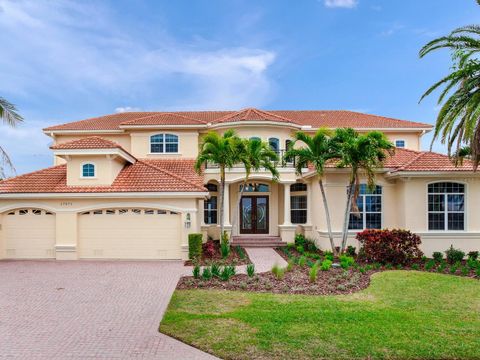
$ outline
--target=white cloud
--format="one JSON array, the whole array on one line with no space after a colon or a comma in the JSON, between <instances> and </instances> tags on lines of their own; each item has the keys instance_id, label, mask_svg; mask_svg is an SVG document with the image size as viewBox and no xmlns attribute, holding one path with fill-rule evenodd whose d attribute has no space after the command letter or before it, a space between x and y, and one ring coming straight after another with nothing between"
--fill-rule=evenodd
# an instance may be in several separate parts
<instances>
[{"instance_id":1,"label":"white cloud","mask_svg":"<svg viewBox=\"0 0 480 360\"><path fill-rule=\"evenodd\" d=\"M141 108L135 107L126 106L124 107L119 107L115 108L115 113L119 113L132 112L142 111Z\"/></svg>"},{"instance_id":2,"label":"white cloud","mask_svg":"<svg viewBox=\"0 0 480 360\"><path fill-rule=\"evenodd\" d=\"M324 0L324 3L326 7L331 8L353 8L357 6L358 4L358 0Z\"/></svg>"}]
</instances>

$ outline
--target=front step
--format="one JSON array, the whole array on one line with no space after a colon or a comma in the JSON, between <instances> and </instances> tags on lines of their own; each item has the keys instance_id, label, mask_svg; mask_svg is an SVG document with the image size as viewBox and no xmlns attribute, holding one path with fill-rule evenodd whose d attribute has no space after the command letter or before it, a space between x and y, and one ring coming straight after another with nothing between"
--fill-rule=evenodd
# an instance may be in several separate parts
<instances>
[{"instance_id":1,"label":"front step","mask_svg":"<svg viewBox=\"0 0 480 360\"><path fill-rule=\"evenodd\" d=\"M233 236L231 244L232 246L251 247L282 247L287 245L287 243L282 241L281 237L275 236L250 237L244 236Z\"/></svg>"}]
</instances>

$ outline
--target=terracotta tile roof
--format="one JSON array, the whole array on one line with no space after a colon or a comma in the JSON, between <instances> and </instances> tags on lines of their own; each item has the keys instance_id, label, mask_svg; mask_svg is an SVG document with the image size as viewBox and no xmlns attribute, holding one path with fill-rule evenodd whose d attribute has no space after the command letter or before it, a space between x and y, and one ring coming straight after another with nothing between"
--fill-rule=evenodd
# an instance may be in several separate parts
<instances>
[{"instance_id":1,"label":"terracotta tile roof","mask_svg":"<svg viewBox=\"0 0 480 360\"><path fill-rule=\"evenodd\" d=\"M265 111L257 109L245 109L240 111L193 111L171 112L132 112L108 115L49 127L43 130L48 131L71 130L82 131L121 130L120 125L190 125L196 125L204 123L218 123L238 121L263 119L264 120L291 123L295 125L308 125L314 128L325 127L335 128L340 127L368 128L381 129L412 128L431 129L433 125L397 119L343 110L279 110Z\"/></svg>"},{"instance_id":2,"label":"terracotta tile roof","mask_svg":"<svg viewBox=\"0 0 480 360\"><path fill-rule=\"evenodd\" d=\"M67 168L65 164L44 169L31 173L0 181L0 193L86 193L139 192L205 192L206 190L203 186L203 178L195 173L193 169L194 160L140 160L133 164L126 165L121 171L111 186L66 186L66 174Z\"/></svg>"},{"instance_id":3,"label":"terracotta tile roof","mask_svg":"<svg viewBox=\"0 0 480 360\"><path fill-rule=\"evenodd\" d=\"M55 150L64 149L107 149L122 148L120 145L112 141L100 137L94 136L86 137L81 139L69 141L67 142L56 144L49 148Z\"/></svg>"}]
</instances>

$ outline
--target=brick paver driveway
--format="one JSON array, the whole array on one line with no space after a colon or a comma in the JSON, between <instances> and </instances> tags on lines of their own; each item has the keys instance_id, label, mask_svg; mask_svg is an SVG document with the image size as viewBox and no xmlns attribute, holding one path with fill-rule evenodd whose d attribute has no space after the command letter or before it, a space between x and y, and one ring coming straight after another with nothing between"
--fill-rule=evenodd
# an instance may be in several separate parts
<instances>
[{"instance_id":1,"label":"brick paver driveway","mask_svg":"<svg viewBox=\"0 0 480 360\"><path fill-rule=\"evenodd\" d=\"M133 358L150 359L212 359L214 358L193 348L159 333L158 326L182 270L182 264L177 262L66 261L0 261L0 358L41 359L129 359Z\"/></svg>"}]
</instances>

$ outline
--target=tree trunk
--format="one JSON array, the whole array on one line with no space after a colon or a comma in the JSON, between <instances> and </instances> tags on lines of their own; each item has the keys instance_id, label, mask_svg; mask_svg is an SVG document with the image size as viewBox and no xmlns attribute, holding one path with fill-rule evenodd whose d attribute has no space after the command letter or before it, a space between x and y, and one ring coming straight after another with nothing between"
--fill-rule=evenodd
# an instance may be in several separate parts
<instances>
[{"instance_id":1,"label":"tree trunk","mask_svg":"<svg viewBox=\"0 0 480 360\"><path fill-rule=\"evenodd\" d=\"M237 220L239 211L239 209L243 195L245 187L248 181L248 178L245 178L242 186L242 190L240 192L238 197L236 206L233 212L232 224L231 237L232 239L234 232L235 228L237 224Z\"/></svg>"},{"instance_id":2,"label":"tree trunk","mask_svg":"<svg viewBox=\"0 0 480 360\"><path fill-rule=\"evenodd\" d=\"M224 205L225 201L224 200L225 180L225 169L222 167L220 170L220 191L219 195L220 207L220 220L219 218L220 224L220 240L221 242L223 236L224 230Z\"/></svg>"},{"instance_id":3,"label":"tree trunk","mask_svg":"<svg viewBox=\"0 0 480 360\"><path fill-rule=\"evenodd\" d=\"M342 236L341 252L343 253L345 250L348 237L348 233L349 217L352 203L353 189L354 181L350 181L347 191L347 202L345 210L343 227Z\"/></svg>"},{"instance_id":4,"label":"tree trunk","mask_svg":"<svg viewBox=\"0 0 480 360\"><path fill-rule=\"evenodd\" d=\"M336 250L334 242L333 237L331 226L331 220L329 210L328 203L325 192L322 179L319 180L319 184L321 191L324 206L327 225L328 233L329 238L333 254L336 255ZM309 198L308 201L312 201Z\"/></svg>"}]
</instances>

